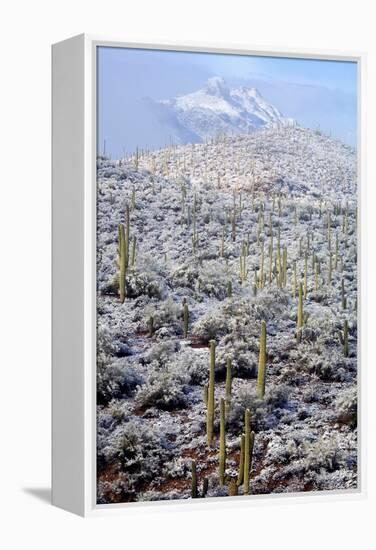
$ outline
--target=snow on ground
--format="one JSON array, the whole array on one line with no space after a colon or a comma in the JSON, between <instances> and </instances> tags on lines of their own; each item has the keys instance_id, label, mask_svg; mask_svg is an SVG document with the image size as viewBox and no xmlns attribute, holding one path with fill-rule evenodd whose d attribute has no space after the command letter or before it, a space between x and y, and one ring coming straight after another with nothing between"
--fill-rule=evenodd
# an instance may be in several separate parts
<instances>
[{"instance_id":1,"label":"snow on ground","mask_svg":"<svg viewBox=\"0 0 376 550\"><path fill-rule=\"evenodd\" d=\"M168 148L117 161L98 159L97 242L97 321L98 329L97 364L97 391L98 503L106 503L191 497L191 463L196 461L199 497L208 482L207 496L227 496L231 480L239 475L240 439L244 429L244 413L248 407L255 438L250 479L250 494L357 488L357 315L356 154L351 148L312 131L299 128L266 129L249 135L219 137L206 143ZM226 359L232 359L232 394L226 417L226 480L220 485L218 472L219 400L225 391ZM130 206L130 256L124 304L119 299L117 273L118 225L125 222L126 204ZM207 447L204 390L209 374L209 340L216 340L216 365L214 437L212 447ZM266 392L262 400L256 393L261 320L267 324ZM299 343L296 334L299 281L308 287L303 305L304 323ZM286 247L286 278L281 284L278 244L282 255ZM189 317L188 336L184 338L183 302L188 303ZM346 320L348 324L348 354L342 342ZM294 296L294 262L296 267L296 291ZM273 254L270 258L271 233Z\"/></svg>"}]
</instances>

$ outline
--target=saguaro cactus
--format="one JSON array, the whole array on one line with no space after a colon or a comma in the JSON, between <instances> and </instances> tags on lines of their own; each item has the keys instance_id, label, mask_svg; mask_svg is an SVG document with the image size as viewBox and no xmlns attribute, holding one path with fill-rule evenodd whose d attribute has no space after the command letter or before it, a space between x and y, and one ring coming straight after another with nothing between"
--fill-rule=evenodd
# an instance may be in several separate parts
<instances>
[{"instance_id":1,"label":"saguaro cactus","mask_svg":"<svg viewBox=\"0 0 376 550\"><path fill-rule=\"evenodd\" d=\"M235 479L233 477L230 482L229 484L228 491L229 496L236 496L238 493L238 489L237 484Z\"/></svg>"},{"instance_id":2,"label":"saguaro cactus","mask_svg":"<svg viewBox=\"0 0 376 550\"><path fill-rule=\"evenodd\" d=\"M344 279L342 277L341 284L341 301L342 309L346 309L347 307L347 299L345 293Z\"/></svg>"},{"instance_id":3,"label":"saguaro cactus","mask_svg":"<svg viewBox=\"0 0 376 550\"><path fill-rule=\"evenodd\" d=\"M226 454L225 429L225 401L222 397L220 400L220 435L219 458L219 473L220 485L224 486L225 478Z\"/></svg>"},{"instance_id":4,"label":"saguaro cactus","mask_svg":"<svg viewBox=\"0 0 376 550\"><path fill-rule=\"evenodd\" d=\"M292 284L292 296L295 300L296 294L297 282L296 263L296 261L294 261L293 263L293 267Z\"/></svg>"},{"instance_id":5,"label":"saguaro cactus","mask_svg":"<svg viewBox=\"0 0 376 550\"><path fill-rule=\"evenodd\" d=\"M340 340L343 347L343 352L345 357L348 357L349 355L348 335L348 322L346 319L344 322L344 327L343 331L340 331L339 334Z\"/></svg>"},{"instance_id":6,"label":"saguaro cactus","mask_svg":"<svg viewBox=\"0 0 376 550\"><path fill-rule=\"evenodd\" d=\"M283 252L283 267L282 282L282 286L285 287L286 287L287 281L287 249L288 248L284 247Z\"/></svg>"},{"instance_id":7,"label":"saguaro cactus","mask_svg":"<svg viewBox=\"0 0 376 550\"><path fill-rule=\"evenodd\" d=\"M129 248L130 228L130 211L128 203L126 206L126 213L125 234L125 245L124 243L125 251L125 255L126 269L128 269L129 263Z\"/></svg>"},{"instance_id":8,"label":"saguaro cactus","mask_svg":"<svg viewBox=\"0 0 376 550\"><path fill-rule=\"evenodd\" d=\"M197 483L196 461L192 460L191 465L191 473L192 477L191 484L191 497L193 498L197 498L198 496Z\"/></svg>"},{"instance_id":9,"label":"saguaro cactus","mask_svg":"<svg viewBox=\"0 0 376 550\"><path fill-rule=\"evenodd\" d=\"M126 293L126 284L125 286L126 278L126 262L125 239L125 232L123 224L119 224L118 229L118 257L119 279L119 295L121 303L123 303L125 299Z\"/></svg>"},{"instance_id":10,"label":"saguaro cactus","mask_svg":"<svg viewBox=\"0 0 376 550\"><path fill-rule=\"evenodd\" d=\"M303 314L303 291L302 284L300 281L299 286L299 297L298 301L297 322L297 339L299 343L301 340L301 332L303 325L304 321Z\"/></svg>"},{"instance_id":11,"label":"saguaro cactus","mask_svg":"<svg viewBox=\"0 0 376 550\"><path fill-rule=\"evenodd\" d=\"M232 297L232 282L230 281L228 281L227 286L227 297L230 298Z\"/></svg>"},{"instance_id":12,"label":"saguaro cactus","mask_svg":"<svg viewBox=\"0 0 376 550\"><path fill-rule=\"evenodd\" d=\"M251 413L250 415L250 409L246 409L245 414L245 423L244 446L244 463L243 486L243 491L244 495L249 495L249 486L250 464L251 435L250 420Z\"/></svg>"},{"instance_id":13,"label":"saguaro cactus","mask_svg":"<svg viewBox=\"0 0 376 550\"><path fill-rule=\"evenodd\" d=\"M261 326L260 340L259 359L258 369L257 388L257 393L259 397L263 398L265 393L265 382L266 360L266 325L265 321L261 321Z\"/></svg>"},{"instance_id":14,"label":"saguaro cactus","mask_svg":"<svg viewBox=\"0 0 376 550\"><path fill-rule=\"evenodd\" d=\"M210 344L210 355L209 378L208 393L207 416L207 442L209 447L211 446L213 435L214 409L214 403L215 381L215 341L211 339Z\"/></svg>"},{"instance_id":15,"label":"saguaro cactus","mask_svg":"<svg viewBox=\"0 0 376 550\"><path fill-rule=\"evenodd\" d=\"M237 485L239 486L243 483L244 475L244 463L245 443L245 436L246 435L242 434L240 442L240 450L239 469L238 474Z\"/></svg>"},{"instance_id":16,"label":"saguaro cactus","mask_svg":"<svg viewBox=\"0 0 376 550\"><path fill-rule=\"evenodd\" d=\"M137 240L135 235L133 238L132 248L131 265L133 267L135 266L136 252L136 248Z\"/></svg>"},{"instance_id":17,"label":"saguaro cactus","mask_svg":"<svg viewBox=\"0 0 376 550\"><path fill-rule=\"evenodd\" d=\"M230 358L227 358L226 365L226 375L225 390L225 394L227 403L229 403L230 399L231 399L232 387L232 371L231 373L232 367L232 362Z\"/></svg>"},{"instance_id":18,"label":"saguaro cactus","mask_svg":"<svg viewBox=\"0 0 376 550\"><path fill-rule=\"evenodd\" d=\"M188 333L189 317L189 311L188 304L185 302L183 306L183 313L184 331L184 338L187 338Z\"/></svg>"},{"instance_id":19,"label":"saguaro cactus","mask_svg":"<svg viewBox=\"0 0 376 550\"><path fill-rule=\"evenodd\" d=\"M152 337L154 333L154 317L152 314L149 318L149 323L148 321L149 327L149 336Z\"/></svg>"}]
</instances>

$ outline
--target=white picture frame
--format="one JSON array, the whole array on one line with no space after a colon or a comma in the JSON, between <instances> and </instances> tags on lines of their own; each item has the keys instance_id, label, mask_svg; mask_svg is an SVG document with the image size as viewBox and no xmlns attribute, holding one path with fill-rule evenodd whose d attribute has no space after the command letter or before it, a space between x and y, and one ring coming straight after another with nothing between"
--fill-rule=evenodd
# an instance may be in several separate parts
<instances>
[{"instance_id":1,"label":"white picture frame","mask_svg":"<svg viewBox=\"0 0 376 550\"><path fill-rule=\"evenodd\" d=\"M157 44L131 43L81 34L52 46L52 183L53 241L52 264L53 281L52 290L53 306L52 319L52 501L54 505L82 516L89 516L112 513L136 507L223 505L223 501L218 498L205 500L101 505L96 505L96 412L95 408L96 338L96 104L96 49L100 46L206 52L229 53L248 55L290 57L355 61L358 66L358 211L360 215L364 209L365 163L365 100L364 89L366 57L364 53L323 51L302 51L266 49L249 46L236 47L226 44ZM282 494L224 499L233 506L248 506L267 502L270 498L281 501L287 499L320 499L363 498L366 492L365 467L365 372L361 359L364 346L362 327L365 314L365 305L362 291L358 291L358 313L359 419L359 478L358 489L339 493ZM359 287L363 289L363 258L361 253L362 229L361 224L358 240L359 256L358 269Z\"/></svg>"}]
</instances>

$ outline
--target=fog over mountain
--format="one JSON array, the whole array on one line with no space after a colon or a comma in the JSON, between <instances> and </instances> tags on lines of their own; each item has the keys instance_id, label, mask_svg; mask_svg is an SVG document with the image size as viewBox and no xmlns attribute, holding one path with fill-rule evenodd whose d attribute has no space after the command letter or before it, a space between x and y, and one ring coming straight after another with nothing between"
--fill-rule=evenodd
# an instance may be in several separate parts
<instances>
[{"instance_id":1,"label":"fog over mountain","mask_svg":"<svg viewBox=\"0 0 376 550\"><path fill-rule=\"evenodd\" d=\"M98 150L102 151L106 140L106 151L114 158L119 158L126 153L134 153L135 148L156 150L173 142L180 144L203 141L204 136L221 131L237 134L272 125L277 118L279 125L284 124L279 119L294 119L298 126L319 130L352 146L356 145L356 123L357 115L356 70L353 63L339 63L327 61L260 58L243 56L201 54L186 52L169 52L108 48L100 48L98 55Z\"/></svg>"}]
</instances>

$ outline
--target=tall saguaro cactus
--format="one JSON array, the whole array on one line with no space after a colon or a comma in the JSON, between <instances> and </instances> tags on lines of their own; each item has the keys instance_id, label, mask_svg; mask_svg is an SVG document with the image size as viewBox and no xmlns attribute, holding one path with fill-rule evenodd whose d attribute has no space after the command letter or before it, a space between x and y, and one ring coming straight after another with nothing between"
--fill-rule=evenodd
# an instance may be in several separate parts
<instances>
[{"instance_id":1,"label":"tall saguaro cactus","mask_svg":"<svg viewBox=\"0 0 376 550\"><path fill-rule=\"evenodd\" d=\"M341 343L343 347L344 358L349 356L348 333L348 322L346 319L344 322L344 327L343 332L340 331L339 335Z\"/></svg>"},{"instance_id":2,"label":"tall saguaro cactus","mask_svg":"<svg viewBox=\"0 0 376 550\"><path fill-rule=\"evenodd\" d=\"M192 476L191 487L191 497L194 498L198 498L197 481L196 462L193 460L192 459L191 466L191 472Z\"/></svg>"},{"instance_id":3,"label":"tall saguaro cactus","mask_svg":"<svg viewBox=\"0 0 376 550\"><path fill-rule=\"evenodd\" d=\"M246 409L245 414L245 423L244 446L244 462L243 485L243 491L244 495L249 495L249 486L250 464L251 437L250 417L251 415L249 409Z\"/></svg>"},{"instance_id":4,"label":"tall saguaro cactus","mask_svg":"<svg viewBox=\"0 0 376 550\"><path fill-rule=\"evenodd\" d=\"M185 302L183 306L183 313L184 331L184 338L187 338L188 333L189 317L189 311L188 304Z\"/></svg>"},{"instance_id":5,"label":"tall saguaro cactus","mask_svg":"<svg viewBox=\"0 0 376 550\"><path fill-rule=\"evenodd\" d=\"M297 339L299 343L301 339L301 332L303 325L304 321L303 316L303 289L301 281L299 284L299 297L298 301L297 322Z\"/></svg>"},{"instance_id":6,"label":"tall saguaro cactus","mask_svg":"<svg viewBox=\"0 0 376 550\"><path fill-rule=\"evenodd\" d=\"M245 435L243 434L241 435L240 446L240 450L239 469L238 474L237 485L239 486L243 483L244 475L244 463L245 443Z\"/></svg>"},{"instance_id":7,"label":"tall saguaro cactus","mask_svg":"<svg viewBox=\"0 0 376 550\"><path fill-rule=\"evenodd\" d=\"M119 224L118 229L118 257L119 279L119 295L121 303L123 303L125 299L126 293L126 284L125 286L126 278L126 261L125 238L125 232L123 224Z\"/></svg>"},{"instance_id":8,"label":"tall saguaro cactus","mask_svg":"<svg viewBox=\"0 0 376 550\"><path fill-rule=\"evenodd\" d=\"M266 360L266 324L264 320L261 323L260 343L259 356L258 374L257 383L257 393L259 397L263 398L265 393L265 382Z\"/></svg>"},{"instance_id":9,"label":"tall saguaro cactus","mask_svg":"<svg viewBox=\"0 0 376 550\"><path fill-rule=\"evenodd\" d=\"M225 426L225 401L222 397L220 400L220 435L219 458L219 473L220 485L224 486L225 478L226 456Z\"/></svg>"},{"instance_id":10,"label":"tall saguaro cactus","mask_svg":"<svg viewBox=\"0 0 376 550\"><path fill-rule=\"evenodd\" d=\"M215 382L215 341L211 339L210 344L210 354L209 377L208 393L207 416L207 442L209 447L211 446L213 435L214 411L214 404Z\"/></svg>"}]
</instances>

